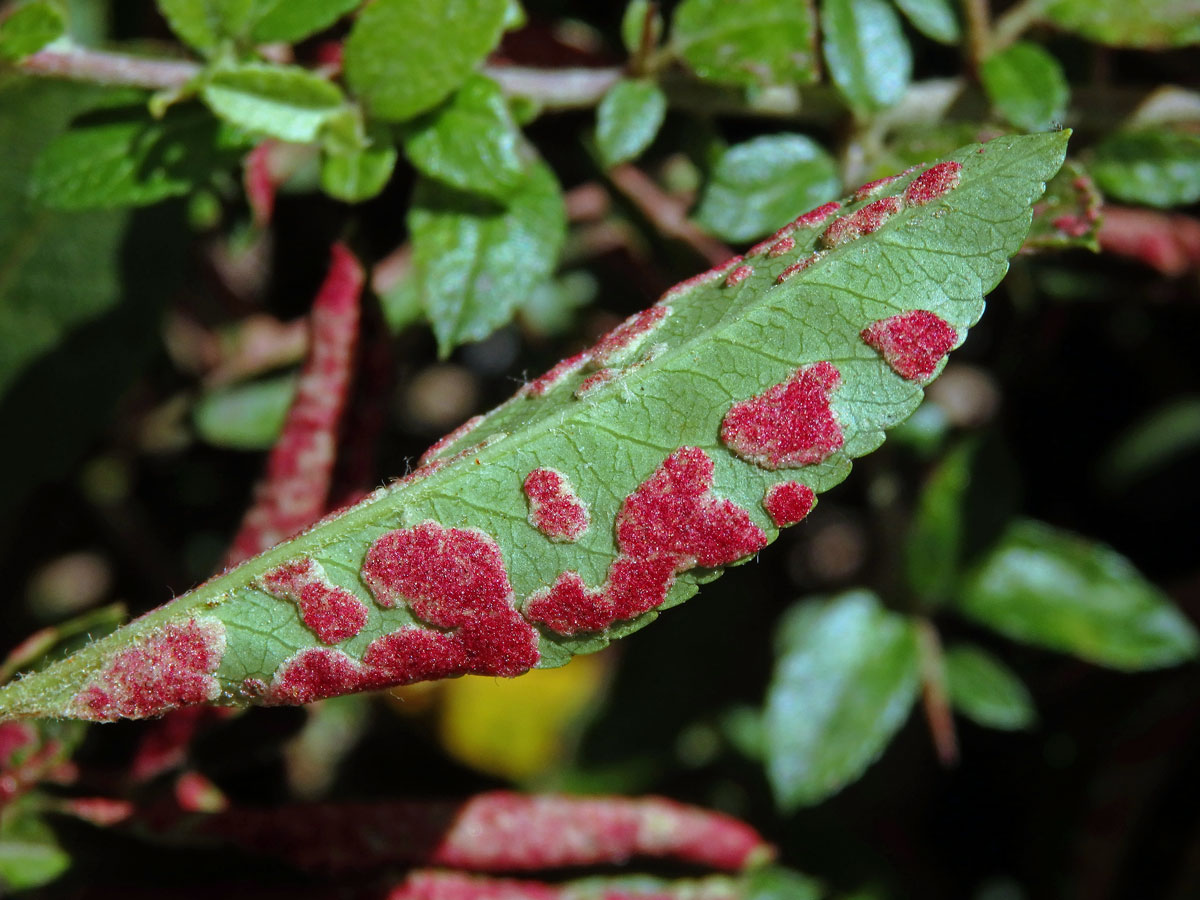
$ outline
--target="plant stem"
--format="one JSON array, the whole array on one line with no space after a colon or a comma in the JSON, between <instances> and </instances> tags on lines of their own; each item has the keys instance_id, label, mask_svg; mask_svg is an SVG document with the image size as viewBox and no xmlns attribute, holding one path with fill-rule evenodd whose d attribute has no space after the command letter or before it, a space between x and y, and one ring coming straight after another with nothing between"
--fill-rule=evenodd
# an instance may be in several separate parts
<instances>
[{"instance_id":1,"label":"plant stem","mask_svg":"<svg viewBox=\"0 0 1200 900\"><path fill-rule=\"evenodd\" d=\"M685 242L714 266L730 258L732 251L727 245L704 232L687 218L685 205L665 192L641 170L629 163L612 168L609 175L615 187L664 234Z\"/></svg>"},{"instance_id":2,"label":"plant stem","mask_svg":"<svg viewBox=\"0 0 1200 900\"><path fill-rule=\"evenodd\" d=\"M201 67L192 61L146 58L78 47L67 50L42 50L22 60L18 68L29 74L66 78L102 84L140 87L159 90L180 89L201 72Z\"/></svg>"},{"instance_id":3,"label":"plant stem","mask_svg":"<svg viewBox=\"0 0 1200 900\"><path fill-rule=\"evenodd\" d=\"M944 657L940 637L934 625L928 619L920 618L916 623L919 646L923 708L931 733L939 761L945 766L951 766L958 761L958 746L953 717L946 688Z\"/></svg>"},{"instance_id":4,"label":"plant stem","mask_svg":"<svg viewBox=\"0 0 1200 900\"><path fill-rule=\"evenodd\" d=\"M991 52L990 13L987 0L963 0L964 17L966 26L966 44L967 62L972 72L977 72L981 64Z\"/></svg>"},{"instance_id":5,"label":"plant stem","mask_svg":"<svg viewBox=\"0 0 1200 900\"><path fill-rule=\"evenodd\" d=\"M1012 44L1027 30L1039 21L1043 12L1044 0L1022 0L999 17L996 21L991 33L991 49L995 52Z\"/></svg>"}]
</instances>

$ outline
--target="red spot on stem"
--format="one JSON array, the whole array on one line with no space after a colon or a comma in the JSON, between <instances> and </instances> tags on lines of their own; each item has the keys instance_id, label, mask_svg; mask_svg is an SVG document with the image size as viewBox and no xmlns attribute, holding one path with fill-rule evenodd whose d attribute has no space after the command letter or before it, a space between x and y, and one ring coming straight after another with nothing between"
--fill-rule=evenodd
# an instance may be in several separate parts
<instances>
[{"instance_id":1,"label":"red spot on stem","mask_svg":"<svg viewBox=\"0 0 1200 900\"><path fill-rule=\"evenodd\" d=\"M957 331L936 314L925 310L914 310L910 312L877 321L860 333L862 340L880 353L892 369L908 380L923 381L932 376L940 362L958 342Z\"/></svg>"},{"instance_id":2,"label":"red spot on stem","mask_svg":"<svg viewBox=\"0 0 1200 900\"><path fill-rule=\"evenodd\" d=\"M466 436L484 421L484 416L477 415L470 418L430 446L420 457L418 461L418 466L425 466L444 453L450 446Z\"/></svg>"},{"instance_id":3,"label":"red spot on stem","mask_svg":"<svg viewBox=\"0 0 1200 900\"><path fill-rule=\"evenodd\" d=\"M877 200L848 215L835 220L822 235L822 242L826 247L834 248L877 230L887 221L902 210L904 204L899 197L892 196Z\"/></svg>"},{"instance_id":4,"label":"red spot on stem","mask_svg":"<svg viewBox=\"0 0 1200 900\"><path fill-rule=\"evenodd\" d=\"M529 502L529 520L532 525L552 540L570 542L578 540L586 531L589 525L588 507L577 497L568 479L558 471L547 468L539 468L530 472L524 481L523 488Z\"/></svg>"},{"instance_id":5,"label":"red spot on stem","mask_svg":"<svg viewBox=\"0 0 1200 900\"><path fill-rule=\"evenodd\" d=\"M286 563L264 574L260 580L261 587L270 595L298 604L303 622L325 644L336 644L358 634L367 622L368 612L366 605L349 590L333 585L318 562L307 556Z\"/></svg>"},{"instance_id":6,"label":"red spot on stem","mask_svg":"<svg viewBox=\"0 0 1200 900\"><path fill-rule=\"evenodd\" d=\"M597 589L588 588L576 571L563 572L551 587L532 594L525 604L525 616L563 634L601 630L616 621L630 619L663 603L677 575L698 566L711 568L727 564L759 551L766 543L766 536L741 507L712 495L714 464L700 448L684 447L669 456L623 503L615 525L619 555L610 567L605 583Z\"/></svg>"},{"instance_id":7,"label":"red spot on stem","mask_svg":"<svg viewBox=\"0 0 1200 900\"><path fill-rule=\"evenodd\" d=\"M781 284L795 274L807 268L819 260L821 254L815 253L807 257L791 264L781 271L776 280L776 284Z\"/></svg>"},{"instance_id":8,"label":"red spot on stem","mask_svg":"<svg viewBox=\"0 0 1200 900\"><path fill-rule=\"evenodd\" d=\"M214 675L225 652L225 627L219 620L206 618L166 624L140 637L137 643L118 652L98 675L72 699L68 713L76 717L100 721L113 721L120 718L143 718L160 714L178 707L212 701L220 695L220 686Z\"/></svg>"},{"instance_id":9,"label":"red spot on stem","mask_svg":"<svg viewBox=\"0 0 1200 900\"><path fill-rule=\"evenodd\" d=\"M904 193L904 201L911 206L919 206L924 205L942 196L959 185L962 165L954 161L947 161L935 165L926 170L909 184Z\"/></svg>"},{"instance_id":10,"label":"red spot on stem","mask_svg":"<svg viewBox=\"0 0 1200 900\"><path fill-rule=\"evenodd\" d=\"M589 353L591 364L595 366L605 366L625 355L642 343L649 334L657 329L671 313L671 306L657 305L634 314L599 340Z\"/></svg>"},{"instance_id":11,"label":"red spot on stem","mask_svg":"<svg viewBox=\"0 0 1200 900\"><path fill-rule=\"evenodd\" d=\"M801 483L793 481L770 485L764 496L763 505L775 524L780 528L801 522L810 512L815 502L815 495L811 488Z\"/></svg>"},{"instance_id":12,"label":"red spot on stem","mask_svg":"<svg viewBox=\"0 0 1200 900\"><path fill-rule=\"evenodd\" d=\"M822 462L843 445L843 436L830 405L830 396L840 382L840 373L831 363L824 361L798 369L787 381L772 387L762 394L734 404L723 419L721 430L722 440L738 455L767 469L805 466Z\"/></svg>"},{"instance_id":13,"label":"red spot on stem","mask_svg":"<svg viewBox=\"0 0 1200 900\"><path fill-rule=\"evenodd\" d=\"M745 280L753 274L753 267L746 265L740 265L729 273L724 283L726 287L733 287Z\"/></svg>"}]
</instances>

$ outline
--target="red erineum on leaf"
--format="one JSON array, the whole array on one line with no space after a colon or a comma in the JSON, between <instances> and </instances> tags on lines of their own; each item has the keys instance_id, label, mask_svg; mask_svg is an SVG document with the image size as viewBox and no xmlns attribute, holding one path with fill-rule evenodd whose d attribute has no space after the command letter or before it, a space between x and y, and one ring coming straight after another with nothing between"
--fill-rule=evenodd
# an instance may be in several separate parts
<instances>
[{"instance_id":1,"label":"red erineum on leaf","mask_svg":"<svg viewBox=\"0 0 1200 900\"><path fill-rule=\"evenodd\" d=\"M490 878L449 872L417 871L409 874L403 883L388 893L386 900L744 900L744 893L725 879L713 879L708 882L687 881L659 886L635 886L624 884L602 887L594 882L580 885L550 885L537 882Z\"/></svg>"},{"instance_id":2,"label":"red erineum on leaf","mask_svg":"<svg viewBox=\"0 0 1200 900\"><path fill-rule=\"evenodd\" d=\"M776 284L781 284L788 279L797 273L804 270L816 262L817 262L821 255L815 253L789 265L779 273L776 279Z\"/></svg>"},{"instance_id":3,"label":"red erineum on leaf","mask_svg":"<svg viewBox=\"0 0 1200 900\"><path fill-rule=\"evenodd\" d=\"M822 235L822 243L829 248L835 248L864 235L875 232L891 218L903 209L903 203L899 197L883 197L850 214L835 220Z\"/></svg>"},{"instance_id":4,"label":"red erineum on leaf","mask_svg":"<svg viewBox=\"0 0 1200 900\"><path fill-rule=\"evenodd\" d=\"M962 165L954 161L946 161L935 165L926 170L909 184L904 193L904 202L910 206L921 206L933 201L958 186L961 176Z\"/></svg>"},{"instance_id":5,"label":"red erineum on leaf","mask_svg":"<svg viewBox=\"0 0 1200 900\"><path fill-rule=\"evenodd\" d=\"M484 420L483 415L477 415L467 419L464 423L445 435L424 451L418 461L418 466L425 466L440 456L453 444L463 438L480 425Z\"/></svg>"},{"instance_id":6,"label":"red erineum on leaf","mask_svg":"<svg viewBox=\"0 0 1200 900\"><path fill-rule=\"evenodd\" d=\"M333 245L331 268L315 300L310 317L312 336L308 356L303 367L296 396L279 439L269 456L265 478L256 490L254 503L247 513L228 554L227 565L234 565L310 526L325 513L336 451L338 430L345 407L353 371L359 319L359 301L365 275L357 260L342 244Z\"/></svg>"},{"instance_id":7,"label":"red erineum on leaf","mask_svg":"<svg viewBox=\"0 0 1200 900\"><path fill-rule=\"evenodd\" d=\"M669 456L623 503L615 524L619 554L601 588L589 589L576 571L563 572L551 587L530 595L524 607L525 616L563 634L601 630L616 621L628 619L654 608L665 600L677 574L698 566L717 567L753 554L766 545L766 535L738 505L712 495L714 464L704 451L695 447L684 447Z\"/></svg>"},{"instance_id":8,"label":"red erineum on leaf","mask_svg":"<svg viewBox=\"0 0 1200 900\"><path fill-rule=\"evenodd\" d=\"M771 245L767 253L768 257L773 258L780 256L790 251L795 248L795 240L790 236L784 236Z\"/></svg>"},{"instance_id":9,"label":"red erineum on leaf","mask_svg":"<svg viewBox=\"0 0 1200 900\"><path fill-rule=\"evenodd\" d=\"M909 312L877 321L861 332L861 339L880 353L891 368L904 378L923 382L934 374L938 365L958 341L958 332L937 314L924 310L914 310Z\"/></svg>"},{"instance_id":10,"label":"red erineum on leaf","mask_svg":"<svg viewBox=\"0 0 1200 900\"><path fill-rule=\"evenodd\" d=\"M753 274L753 267L746 265L741 265L734 269L726 278L724 284L728 287L736 286Z\"/></svg>"},{"instance_id":11,"label":"red erineum on leaf","mask_svg":"<svg viewBox=\"0 0 1200 900\"><path fill-rule=\"evenodd\" d=\"M517 393L517 396L540 397L582 368L590 359L590 351L584 351L575 355L562 360L542 375L525 384Z\"/></svg>"},{"instance_id":12,"label":"red erineum on leaf","mask_svg":"<svg viewBox=\"0 0 1200 900\"><path fill-rule=\"evenodd\" d=\"M738 455L767 469L798 467L820 463L843 445L843 436L830 405L831 394L840 382L840 374L831 362L820 362L798 369L787 381L772 387L762 394L734 404L723 419L720 438Z\"/></svg>"},{"instance_id":13,"label":"red erineum on leaf","mask_svg":"<svg viewBox=\"0 0 1200 900\"><path fill-rule=\"evenodd\" d=\"M589 523L588 507L576 496L569 480L560 472L547 468L536 468L524 479L523 488L529 502L529 520L532 525L552 540L569 542L578 540L587 530Z\"/></svg>"},{"instance_id":14,"label":"red erineum on leaf","mask_svg":"<svg viewBox=\"0 0 1200 900\"><path fill-rule=\"evenodd\" d=\"M214 675L225 652L225 628L223 622L210 618L198 618L183 622L168 623L143 635L132 645L118 652L101 671L73 698L69 714L80 718L111 722L120 718L142 718L158 715L178 707L208 702L217 699L221 687Z\"/></svg>"},{"instance_id":15,"label":"red erineum on leaf","mask_svg":"<svg viewBox=\"0 0 1200 900\"><path fill-rule=\"evenodd\" d=\"M853 201L857 202L865 199L878 193L890 184L902 177L898 175L890 175L863 184L853 194Z\"/></svg>"},{"instance_id":16,"label":"red erineum on leaf","mask_svg":"<svg viewBox=\"0 0 1200 900\"><path fill-rule=\"evenodd\" d=\"M635 313L624 322L603 336L588 352L591 365L599 367L616 361L644 342L647 336L658 328L671 313L671 306L656 305Z\"/></svg>"},{"instance_id":17,"label":"red erineum on leaf","mask_svg":"<svg viewBox=\"0 0 1200 900\"><path fill-rule=\"evenodd\" d=\"M333 585L318 562L310 557L303 557L283 564L267 572L259 581L262 588L271 595L297 604L303 621L325 644L336 644L357 634L367 622L368 610L359 598L349 590Z\"/></svg>"},{"instance_id":18,"label":"red erineum on leaf","mask_svg":"<svg viewBox=\"0 0 1200 900\"><path fill-rule=\"evenodd\" d=\"M724 276L741 263L744 257L740 255L736 255L718 265L678 283L669 289L659 298L656 305L662 305L677 297L687 293L696 287L715 281Z\"/></svg>"},{"instance_id":19,"label":"red erineum on leaf","mask_svg":"<svg viewBox=\"0 0 1200 900\"><path fill-rule=\"evenodd\" d=\"M803 520L810 513L815 501L815 495L812 489L801 483L793 481L771 485L764 494L763 506L779 528L795 524Z\"/></svg>"}]
</instances>

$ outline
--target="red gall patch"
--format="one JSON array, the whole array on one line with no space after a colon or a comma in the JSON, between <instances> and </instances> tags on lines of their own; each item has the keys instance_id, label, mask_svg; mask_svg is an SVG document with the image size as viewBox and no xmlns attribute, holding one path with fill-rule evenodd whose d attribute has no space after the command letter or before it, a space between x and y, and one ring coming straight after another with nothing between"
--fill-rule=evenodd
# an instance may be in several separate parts
<instances>
[{"instance_id":1,"label":"red gall patch","mask_svg":"<svg viewBox=\"0 0 1200 900\"><path fill-rule=\"evenodd\" d=\"M365 604L349 590L333 585L318 562L307 556L284 564L264 574L259 581L259 587L273 596L297 604L303 621L324 644L337 644L358 634L367 622L368 610Z\"/></svg>"},{"instance_id":2,"label":"red gall patch","mask_svg":"<svg viewBox=\"0 0 1200 900\"><path fill-rule=\"evenodd\" d=\"M617 361L642 344L648 335L659 328L672 311L670 306L656 305L632 315L623 323L603 336L590 351L590 364L597 367L605 366Z\"/></svg>"},{"instance_id":3,"label":"red gall patch","mask_svg":"<svg viewBox=\"0 0 1200 900\"><path fill-rule=\"evenodd\" d=\"M517 392L517 396L534 397L542 396L582 368L590 359L590 351L583 352L562 360L545 373L522 386Z\"/></svg>"},{"instance_id":4,"label":"red gall patch","mask_svg":"<svg viewBox=\"0 0 1200 900\"><path fill-rule=\"evenodd\" d=\"M269 224L273 212L276 188L276 178L271 162L271 158L276 141L268 139L259 143L245 156L243 174L244 188L255 226L262 228Z\"/></svg>"},{"instance_id":5,"label":"red gall patch","mask_svg":"<svg viewBox=\"0 0 1200 900\"><path fill-rule=\"evenodd\" d=\"M101 672L71 700L68 714L80 718L99 721L112 721L122 718L144 718L161 714L174 708L213 701L220 695L220 685L214 676L225 652L225 626L219 620L206 618L166 624L139 637L137 643L118 652Z\"/></svg>"},{"instance_id":6,"label":"red gall patch","mask_svg":"<svg viewBox=\"0 0 1200 900\"><path fill-rule=\"evenodd\" d=\"M789 236L786 236L773 243L769 249L767 254L769 258L775 258L785 254L795 248L795 239Z\"/></svg>"},{"instance_id":7,"label":"red gall patch","mask_svg":"<svg viewBox=\"0 0 1200 900\"><path fill-rule=\"evenodd\" d=\"M822 256L818 252L791 264L781 271L776 280L776 284L781 284L788 279L797 273L806 269L816 262Z\"/></svg>"},{"instance_id":8,"label":"red gall patch","mask_svg":"<svg viewBox=\"0 0 1200 900\"><path fill-rule=\"evenodd\" d=\"M711 568L728 564L757 552L767 543L765 534L741 507L712 495L714 464L704 451L695 447L684 447L669 456L623 503L615 524L619 555L610 567L605 583L597 589L588 588L576 571L563 572L552 586L530 596L524 607L526 618L543 623L561 635L600 630L615 622L630 619L663 603L677 575L698 566Z\"/></svg>"},{"instance_id":9,"label":"red gall patch","mask_svg":"<svg viewBox=\"0 0 1200 900\"><path fill-rule=\"evenodd\" d=\"M937 314L924 310L914 310L909 312L877 321L860 333L862 340L880 353L891 368L905 379L923 382L933 375L941 361L958 342L958 332Z\"/></svg>"},{"instance_id":10,"label":"red gall patch","mask_svg":"<svg viewBox=\"0 0 1200 900\"><path fill-rule=\"evenodd\" d=\"M771 485L764 494L763 506L777 526L781 528L801 522L810 512L815 502L815 495L811 488L801 483L793 481Z\"/></svg>"},{"instance_id":11,"label":"red gall patch","mask_svg":"<svg viewBox=\"0 0 1200 900\"><path fill-rule=\"evenodd\" d=\"M799 369L786 381L770 388L762 394L734 404L723 419L720 435L725 444L742 458L768 469L799 467L820 463L843 445L843 434L830 405L831 394L840 382L840 373L831 363L822 361Z\"/></svg>"},{"instance_id":12,"label":"red gall patch","mask_svg":"<svg viewBox=\"0 0 1200 900\"><path fill-rule=\"evenodd\" d=\"M868 182L860 186L853 194L853 201L856 202L866 199L879 193L890 184L898 180L902 176L896 175L891 175Z\"/></svg>"},{"instance_id":13,"label":"red gall patch","mask_svg":"<svg viewBox=\"0 0 1200 900\"><path fill-rule=\"evenodd\" d=\"M529 501L529 523L552 540L564 542L575 542L585 533L589 525L588 507L577 497L569 480L560 472L547 468L539 468L530 472L523 483L523 489Z\"/></svg>"},{"instance_id":14,"label":"red gall patch","mask_svg":"<svg viewBox=\"0 0 1200 900\"><path fill-rule=\"evenodd\" d=\"M744 257L741 255L737 255L716 266L697 275L691 277L675 285L666 291L655 304L663 305L676 298L686 294L695 288L717 280L741 263Z\"/></svg>"},{"instance_id":15,"label":"red gall patch","mask_svg":"<svg viewBox=\"0 0 1200 900\"><path fill-rule=\"evenodd\" d=\"M37 738L37 734L31 725L21 722L0 723L0 770L9 765L17 751L33 744Z\"/></svg>"},{"instance_id":16,"label":"red gall patch","mask_svg":"<svg viewBox=\"0 0 1200 900\"><path fill-rule=\"evenodd\" d=\"M276 672L270 686L260 696L265 705L299 705L360 690L363 682L361 667L341 650L326 648L305 648L284 662Z\"/></svg>"},{"instance_id":17,"label":"red gall patch","mask_svg":"<svg viewBox=\"0 0 1200 900\"><path fill-rule=\"evenodd\" d=\"M452 445L468 435L484 421L484 416L477 415L470 418L462 424L441 438L424 451L418 461L418 466L425 466L441 455Z\"/></svg>"},{"instance_id":18,"label":"red gall patch","mask_svg":"<svg viewBox=\"0 0 1200 900\"><path fill-rule=\"evenodd\" d=\"M909 184L904 193L904 202L912 207L924 205L946 194L960 184L962 165L954 161L947 161L935 165L926 170Z\"/></svg>"},{"instance_id":19,"label":"red gall patch","mask_svg":"<svg viewBox=\"0 0 1200 900\"><path fill-rule=\"evenodd\" d=\"M587 377L579 384L574 393L575 399L583 399L615 379L619 373L615 368L605 368Z\"/></svg>"},{"instance_id":20,"label":"red gall patch","mask_svg":"<svg viewBox=\"0 0 1200 900\"><path fill-rule=\"evenodd\" d=\"M772 235L755 245L747 251L746 256L751 257L769 249L783 239L801 228L811 228L821 224L842 206L834 200L801 215L792 221L786 224Z\"/></svg>"},{"instance_id":21,"label":"red gall patch","mask_svg":"<svg viewBox=\"0 0 1200 900\"><path fill-rule=\"evenodd\" d=\"M729 273L724 283L726 287L733 287L745 280L753 274L753 267L748 265L740 265Z\"/></svg>"},{"instance_id":22,"label":"red gall patch","mask_svg":"<svg viewBox=\"0 0 1200 900\"><path fill-rule=\"evenodd\" d=\"M879 199L842 218L837 219L826 229L821 238L825 247L834 248L877 230L892 217L902 210L904 204L899 197L892 196Z\"/></svg>"}]
</instances>

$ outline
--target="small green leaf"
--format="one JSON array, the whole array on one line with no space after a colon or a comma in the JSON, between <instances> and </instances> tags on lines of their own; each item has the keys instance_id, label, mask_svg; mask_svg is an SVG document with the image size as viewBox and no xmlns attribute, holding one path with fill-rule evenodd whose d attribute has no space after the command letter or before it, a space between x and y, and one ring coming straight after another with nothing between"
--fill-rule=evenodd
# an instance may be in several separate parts
<instances>
[{"instance_id":1,"label":"small green leaf","mask_svg":"<svg viewBox=\"0 0 1200 900\"><path fill-rule=\"evenodd\" d=\"M1135 131L1118 132L1110 136L1097 147L1089 168L1096 181L1107 194L1123 201L1161 207L1169 207L1193 203L1200 199L1200 136L1163 129L1147 129Z\"/></svg>"},{"instance_id":2,"label":"small green leaf","mask_svg":"<svg viewBox=\"0 0 1200 900\"><path fill-rule=\"evenodd\" d=\"M573 271L555 279L543 282L532 291L528 299L520 307L519 312L522 325L529 331L541 337L559 336L568 331L576 321L578 310L592 302L597 294L598 287L595 277L585 271Z\"/></svg>"},{"instance_id":3,"label":"small green leaf","mask_svg":"<svg viewBox=\"0 0 1200 900\"><path fill-rule=\"evenodd\" d=\"M772 232L779 224L838 195L841 186L834 160L814 140L799 134L778 134L758 137L727 149L720 157L704 190L695 218L706 229L730 241L748 241Z\"/></svg>"},{"instance_id":4,"label":"small green leaf","mask_svg":"<svg viewBox=\"0 0 1200 900\"><path fill-rule=\"evenodd\" d=\"M223 41L241 33L253 16L255 0L156 0L158 8L174 32L187 44L207 55L212 54L219 49Z\"/></svg>"},{"instance_id":5,"label":"small green leaf","mask_svg":"<svg viewBox=\"0 0 1200 900\"><path fill-rule=\"evenodd\" d=\"M652 143L663 123L667 108L667 97L652 80L621 80L608 91L598 107L596 138L601 159L605 166L610 167L637 157Z\"/></svg>"},{"instance_id":6,"label":"small green leaf","mask_svg":"<svg viewBox=\"0 0 1200 900\"><path fill-rule=\"evenodd\" d=\"M963 553L964 521L964 500L971 477L971 468L975 450L974 442L964 442L948 452L931 475L920 494L906 542L906 575L909 586L919 598L928 603L939 604L948 598L956 585Z\"/></svg>"},{"instance_id":7,"label":"small green leaf","mask_svg":"<svg viewBox=\"0 0 1200 900\"><path fill-rule=\"evenodd\" d=\"M327 28L359 5L363 0L256 0L256 20L251 29L251 36L255 42L282 42L295 43Z\"/></svg>"},{"instance_id":8,"label":"small green leaf","mask_svg":"<svg viewBox=\"0 0 1200 900\"><path fill-rule=\"evenodd\" d=\"M765 716L767 773L777 802L785 809L816 804L857 779L882 751L907 718L919 686L919 664L916 631L908 620L884 609L869 591L847 593L824 603L804 603L789 611L777 634L778 657L767 695Z\"/></svg>"},{"instance_id":9,"label":"small green leaf","mask_svg":"<svg viewBox=\"0 0 1200 900\"><path fill-rule=\"evenodd\" d=\"M52 830L41 820L30 815L0 817L0 892L27 890L46 884L57 878L71 866L71 858L60 846Z\"/></svg>"},{"instance_id":10,"label":"small green leaf","mask_svg":"<svg viewBox=\"0 0 1200 900\"><path fill-rule=\"evenodd\" d=\"M232 68L217 69L208 79L201 90L201 95L210 108L221 118L247 131L268 135L287 141L302 143L316 140L323 126L345 109L344 97L336 85L301 68L251 63Z\"/></svg>"},{"instance_id":11,"label":"small green leaf","mask_svg":"<svg viewBox=\"0 0 1200 900\"><path fill-rule=\"evenodd\" d=\"M297 380L292 374L215 389L205 394L197 403L193 410L193 422L197 432L205 441L216 446L246 450L264 450L273 446L281 431L289 408L295 395Z\"/></svg>"},{"instance_id":12,"label":"small green leaf","mask_svg":"<svg viewBox=\"0 0 1200 900\"><path fill-rule=\"evenodd\" d=\"M379 194L391 178L398 156L396 148L390 144L377 144L351 153L331 153L323 156L320 175L322 188L328 195L348 203L363 202Z\"/></svg>"},{"instance_id":13,"label":"small green leaf","mask_svg":"<svg viewBox=\"0 0 1200 900\"><path fill-rule=\"evenodd\" d=\"M508 0L375 0L362 10L345 45L344 66L346 81L376 117L400 122L434 107L467 79L470 73L498 43L510 10Z\"/></svg>"},{"instance_id":14,"label":"small green leaf","mask_svg":"<svg viewBox=\"0 0 1200 900\"><path fill-rule=\"evenodd\" d=\"M234 168L250 144L203 110L173 108L164 119L153 119L141 106L110 111L84 119L54 141L39 157L32 174L31 189L36 199L48 206L69 209L102 208L148 205L173 196L180 196L208 183L215 173Z\"/></svg>"},{"instance_id":15,"label":"small green leaf","mask_svg":"<svg viewBox=\"0 0 1200 900\"><path fill-rule=\"evenodd\" d=\"M1076 160L1068 160L1058 174L1047 184L1047 192L1035 211L1035 218L1024 248L1051 248L1055 249L1084 248L1099 253L1098 233L1101 225L1103 199L1089 173Z\"/></svg>"},{"instance_id":16,"label":"small green leaf","mask_svg":"<svg viewBox=\"0 0 1200 900\"><path fill-rule=\"evenodd\" d=\"M1200 7L1195 0L1050 0L1044 11L1045 17L1058 26L1098 42L1121 47L1161 48L1200 43Z\"/></svg>"},{"instance_id":17,"label":"small green leaf","mask_svg":"<svg viewBox=\"0 0 1200 900\"><path fill-rule=\"evenodd\" d=\"M1061 66L1055 57L1038 45L1029 42L1021 41L988 58L980 68L980 77L990 100L996 110L1015 126L1026 131L1044 131L1060 122L1065 115L1070 94L1069 87Z\"/></svg>"},{"instance_id":18,"label":"small green leaf","mask_svg":"<svg viewBox=\"0 0 1200 900\"><path fill-rule=\"evenodd\" d=\"M949 0L895 0L896 4L916 29L931 39L947 44L955 44L960 40L961 30L953 7Z\"/></svg>"},{"instance_id":19,"label":"small green leaf","mask_svg":"<svg viewBox=\"0 0 1200 900\"><path fill-rule=\"evenodd\" d=\"M1127 671L1171 666L1196 656L1198 636L1189 621L1175 609L1169 598L1140 574L1127 559L1110 548L1038 522L1021 521L1013 525L994 550L967 579L957 606L965 615L1014 639L1072 654L1098 664Z\"/></svg>"},{"instance_id":20,"label":"small green leaf","mask_svg":"<svg viewBox=\"0 0 1200 900\"><path fill-rule=\"evenodd\" d=\"M649 12L652 16L650 28L654 46L660 41L663 29L663 18L657 6L652 7L650 0L633 0L627 5L622 18L621 29L622 41L627 51L631 54L637 53L641 48L642 38L646 17Z\"/></svg>"},{"instance_id":21,"label":"small green leaf","mask_svg":"<svg viewBox=\"0 0 1200 900\"><path fill-rule=\"evenodd\" d=\"M948 692L954 708L982 726L1004 730L1020 730L1029 728L1035 722L1036 714L1032 699L1026 687L1010 669L990 654L973 645L959 645L948 649L944 658Z\"/></svg>"},{"instance_id":22,"label":"small green leaf","mask_svg":"<svg viewBox=\"0 0 1200 900\"><path fill-rule=\"evenodd\" d=\"M821 11L824 56L834 84L857 114L863 115L889 107L898 102L908 88L912 70L912 53L894 9L884 0L822 0Z\"/></svg>"},{"instance_id":23,"label":"small green leaf","mask_svg":"<svg viewBox=\"0 0 1200 900\"><path fill-rule=\"evenodd\" d=\"M677 53L701 78L720 83L748 86L812 83L818 74L815 44L815 24L811 1L780 3L775 0L744 0L735 4L722 0L684 0L675 11L672 22L671 44Z\"/></svg>"},{"instance_id":24,"label":"small green leaf","mask_svg":"<svg viewBox=\"0 0 1200 900\"><path fill-rule=\"evenodd\" d=\"M819 900L826 895L826 891L818 881L806 875L776 865L754 868L745 876L746 882L741 895L745 900Z\"/></svg>"},{"instance_id":25,"label":"small green leaf","mask_svg":"<svg viewBox=\"0 0 1200 900\"><path fill-rule=\"evenodd\" d=\"M1155 409L1128 427L1102 456L1098 466L1098 474L1107 487L1116 490L1127 488L1200 449L1200 396L1190 395L1177 398Z\"/></svg>"},{"instance_id":26,"label":"small green leaf","mask_svg":"<svg viewBox=\"0 0 1200 900\"><path fill-rule=\"evenodd\" d=\"M65 31L66 21L60 8L51 2L32 2L16 9L0 23L0 59L15 62L40 50L47 44L59 38Z\"/></svg>"},{"instance_id":27,"label":"small green leaf","mask_svg":"<svg viewBox=\"0 0 1200 900\"><path fill-rule=\"evenodd\" d=\"M522 134L513 119L499 85L484 76L471 76L450 100L436 110L404 126L402 130L405 154L420 172L451 187L500 200L506 199L526 177L526 161L522 153Z\"/></svg>"},{"instance_id":28,"label":"small green leaf","mask_svg":"<svg viewBox=\"0 0 1200 900\"><path fill-rule=\"evenodd\" d=\"M535 287L551 275L565 236L566 220L561 192L550 168L537 161L507 206L499 206L425 180L419 181L409 215L415 283L443 356L460 343L482 340L507 321Z\"/></svg>"}]
</instances>

